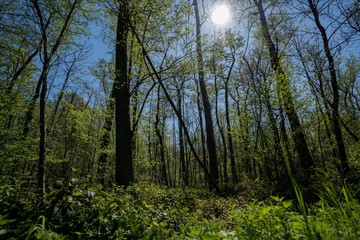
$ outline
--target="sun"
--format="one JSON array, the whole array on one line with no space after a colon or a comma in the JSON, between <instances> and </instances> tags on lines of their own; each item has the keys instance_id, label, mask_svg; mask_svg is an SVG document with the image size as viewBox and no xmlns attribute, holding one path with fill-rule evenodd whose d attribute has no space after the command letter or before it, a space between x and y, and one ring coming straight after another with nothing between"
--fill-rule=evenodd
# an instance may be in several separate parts
<instances>
[{"instance_id":1,"label":"sun","mask_svg":"<svg viewBox=\"0 0 360 240\"><path fill-rule=\"evenodd\" d=\"M230 12L229 8L225 5L217 5L219 6L215 6L211 13L211 14L210 18L212 22L216 25L220 26L225 24L229 21L230 17Z\"/></svg>"}]
</instances>

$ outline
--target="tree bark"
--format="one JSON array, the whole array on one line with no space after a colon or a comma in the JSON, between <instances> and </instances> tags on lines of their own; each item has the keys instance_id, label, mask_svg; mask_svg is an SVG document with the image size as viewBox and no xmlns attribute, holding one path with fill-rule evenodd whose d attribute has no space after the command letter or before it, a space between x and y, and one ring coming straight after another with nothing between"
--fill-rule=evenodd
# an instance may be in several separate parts
<instances>
[{"instance_id":1,"label":"tree bark","mask_svg":"<svg viewBox=\"0 0 360 240\"><path fill-rule=\"evenodd\" d=\"M38 2L34 0L32 2L39 20L43 42L43 50L44 60L42 72L38 84L42 82L42 87L40 97L40 117L39 121L40 129L39 154L38 168L37 183L37 187L39 191L43 194L45 194L45 167L46 145L46 122L45 115L47 83L47 74L49 66L50 61L47 48L47 34L45 29L45 25L43 19L42 13L38 5Z\"/></svg>"},{"instance_id":2,"label":"tree bark","mask_svg":"<svg viewBox=\"0 0 360 240\"><path fill-rule=\"evenodd\" d=\"M179 122L178 126L179 136L179 148L180 150L179 155L181 167L181 171L183 180L184 187L188 187L189 185L189 176L188 169L185 162L184 143L183 128L181 124ZM177 91L178 105L177 103L178 107L179 114L182 118L182 102L181 89L178 89Z\"/></svg>"},{"instance_id":3,"label":"tree bark","mask_svg":"<svg viewBox=\"0 0 360 240\"><path fill-rule=\"evenodd\" d=\"M214 55L212 61L214 75L214 79L215 97L215 111L216 121L220 134L220 135L222 142L224 151L223 156L223 169L224 183L229 183L229 180L227 166L227 146L225 136L223 129L220 124L219 116L218 111L218 94L217 79L217 75L215 62Z\"/></svg>"},{"instance_id":4,"label":"tree bark","mask_svg":"<svg viewBox=\"0 0 360 240\"><path fill-rule=\"evenodd\" d=\"M205 121L206 137L210 163L210 174L215 183L218 183L219 179L218 163L215 139L212 119L211 108L205 84L204 73L204 65L203 61L202 48L200 26L200 19L198 7L197 0L194 0L193 4L195 9L196 27L196 45L197 59L198 65L197 67L199 80L200 90L203 102ZM214 188L211 183L209 188Z\"/></svg>"},{"instance_id":5,"label":"tree bark","mask_svg":"<svg viewBox=\"0 0 360 240\"><path fill-rule=\"evenodd\" d=\"M161 182L165 184L168 188L169 186L167 174L165 158L165 154L164 143L163 137L160 128L160 99L160 85L158 88L157 105L156 110L156 114L154 126L155 132L158 138L160 150L161 171Z\"/></svg>"},{"instance_id":6,"label":"tree bark","mask_svg":"<svg viewBox=\"0 0 360 240\"><path fill-rule=\"evenodd\" d=\"M303 170L306 175L310 174L310 172L314 165L314 162L309 150L306 142L304 133L298 116L296 110L293 98L291 94L289 81L286 76L284 70L282 69L280 57L274 43L271 38L268 27L267 22L263 8L262 0L253 0L258 9L263 32L263 36L269 50L269 54L271 59L271 65L277 76L278 87L284 102L285 109L290 125L296 149L300 159L300 163Z\"/></svg>"},{"instance_id":7,"label":"tree bark","mask_svg":"<svg viewBox=\"0 0 360 240\"><path fill-rule=\"evenodd\" d=\"M46 119L45 112L46 102L47 82L47 78L46 73L44 73L42 81L42 88L40 96L40 117L39 121L40 129L39 155L38 172L38 178L37 185L38 189L41 189L41 193L44 194L45 192L45 167L46 145ZM44 63L43 71L47 71L48 66ZM44 51L46 51L46 48L44 48Z\"/></svg>"},{"instance_id":8,"label":"tree bark","mask_svg":"<svg viewBox=\"0 0 360 240\"><path fill-rule=\"evenodd\" d=\"M321 34L323 43L323 47L329 64L329 70L330 74L332 91L333 95L333 100L330 105L332 109L332 116L331 118L333 131L335 136L336 141L341 165L340 164L342 174L346 175L350 170L342 134L339 111L339 100L340 102L339 94L339 90L333 56L331 53L329 45L329 39L327 36L325 29L320 22L318 8L314 5L312 0L308 0L309 6L313 14L315 23Z\"/></svg>"},{"instance_id":9,"label":"tree bark","mask_svg":"<svg viewBox=\"0 0 360 240\"><path fill-rule=\"evenodd\" d=\"M131 137L130 114L130 103L129 82L127 66L128 67L127 45L129 17L129 0L121 0L118 12L116 39L115 74L114 94L115 102L116 135L116 161L115 180L118 185L127 187L134 181L133 166L133 162L131 149Z\"/></svg>"},{"instance_id":10,"label":"tree bark","mask_svg":"<svg viewBox=\"0 0 360 240\"><path fill-rule=\"evenodd\" d=\"M232 133L230 120L229 105L229 91L228 87L231 74L233 68L235 63L235 57L234 57L227 77L225 83L225 111L226 117L227 131L227 135L229 146L230 156L230 160L232 176L232 181L234 184L238 182L238 178L236 169L235 156L233 146Z\"/></svg>"},{"instance_id":11,"label":"tree bark","mask_svg":"<svg viewBox=\"0 0 360 240\"><path fill-rule=\"evenodd\" d=\"M205 142L206 142L204 130L203 123L202 111L200 98L200 94L198 81L196 81L197 102L197 106L199 115L199 121L201 136L201 141L202 155L202 159L204 163L204 164L207 168L208 165L206 157L206 153Z\"/></svg>"}]
</instances>

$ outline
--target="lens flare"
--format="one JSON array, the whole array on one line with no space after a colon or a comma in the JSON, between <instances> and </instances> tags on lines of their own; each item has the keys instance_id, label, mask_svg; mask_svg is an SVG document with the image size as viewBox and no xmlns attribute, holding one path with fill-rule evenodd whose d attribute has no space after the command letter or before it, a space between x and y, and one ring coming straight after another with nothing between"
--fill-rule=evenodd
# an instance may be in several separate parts
<instances>
[{"instance_id":1,"label":"lens flare","mask_svg":"<svg viewBox=\"0 0 360 240\"><path fill-rule=\"evenodd\" d=\"M210 17L211 21L216 25L220 26L225 24L229 21L230 17L230 12L229 8L225 5L218 5L220 6L216 6L213 10Z\"/></svg>"}]
</instances>

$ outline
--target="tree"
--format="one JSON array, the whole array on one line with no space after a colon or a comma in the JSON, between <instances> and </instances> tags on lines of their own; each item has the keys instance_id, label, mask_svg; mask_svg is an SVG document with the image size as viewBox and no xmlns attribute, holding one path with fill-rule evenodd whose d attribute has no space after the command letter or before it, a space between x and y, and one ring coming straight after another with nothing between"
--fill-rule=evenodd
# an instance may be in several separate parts
<instances>
[{"instance_id":1,"label":"tree","mask_svg":"<svg viewBox=\"0 0 360 240\"><path fill-rule=\"evenodd\" d=\"M130 15L129 14L129 0L121 0L118 7L117 18L116 43L115 68L115 79L113 92L115 100L115 110L116 132L116 172L115 177L117 185L125 186L129 186L134 180L133 165L131 140L130 105L129 83L128 70L128 61L127 50Z\"/></svg>"},{"instance_id":2,"label":"tree","mask_svg":"<svg viewBox=\"0 0 360 240\"><path fill-rule=\"evenodd\" d=\"M290 90L289 80L286 75L281 64L281 57L271 37L266 18L265 13L263 6L263 0L252 0L257 7L262 29L262 34L265 42L268 48L269 53L271 61L271 66L276 74L278 85L279 90L283 99L287 116L289 120L290 126L292 131L292 135L295 143L295 147L300 158L300 162L303 169L306 174L310 173L312 167L314 167L314 162L305 139L305 137L295 106L293 97Z\"/></svg>"},{"instance_id":3,"label":"tree","mask_svg":"<svg viewBox=\"0 0 360 240\"><path fill-rule=\"evenodd\" d=\"M334 57L331 51L329 44L329 39L327 35L326 30L320 21L320 17L318 7L314 4L313 0L308 0L308 5L314 17L315 22L317 27L321 34L321 38L323 42L323 46L325 54L327 58L329 66L330 78L332 90L333 98L332 102L330 104L332 111L331 122L332 120L332 126L336 141L338 150L339 157L341 162L341 170L343 175L346 175L350 170L346 153L340 121L339 108L340 99L339 94L339 89L336 71L335 66Z\"/></svg>"},{"instance_id":4,"label":"tree","mask_svg":"<svg viewBox=\"0 0 360 240\"><path fill-rule=\"evenodd\" d=\"M189 186L189 173L187 165L185 159L185 150L184 137L182 124L178 123L179 141L179 155L181 167L181 174L184 186L185 187ZM176 91L177 101L177 107L180 117L183 118L183 100L182 102L183 95L182 95L184 91L183 92L185 82L186 81L181 78L184 78L179 71L175 77L174 75L174 79ZM179 79L181 80L176 80Z\"/></svg>"},{"instance_id":5,"label":"tree","mask_svg":"<svg viewBox=\"0 0 360 240\"><path fill-rule=\"evenodd\" d=\"M163 183L168 187L169 187L168 176L166 168L165 155L165 150L164 137L161 130L160 125L161 124L163 128L165 124L165 120L163 123L160 123L160 115L161 111L160 106L161 99L160 92L160 85L158 88L157 95L156 114L154 126L155 132L158 138L159 146L160 150L160 154L161 174L161 184ZM164 113L161 114L164 115Z\"/></svg>"},{"instance_id":6,"label":"tree","mask_svg":"<svg viewBox=\"0 0 360 240\"><path fill-rule=\"evenodd\" d=\"M48 73L50 69L50 64L64 37L69 28L70 21L79 1L76 0L72 3L66 17L59 34L54 45L49 49L49 42L47 27L48 22L52 13L46 18L43 11L41 9L37 0L32 0L34 11L38 19L40 31L41 32L43 47L42 51L43 59L43 63L42 70L34 97L37 97L41 85L40 102L40 117L39 121L40 125L40 136L39 151L38 174L37 187L42 191L40 192L45 193L45 167L46 145L46 124L45 111L46 105L47 83L47 79ZM27 121L25 128L26 130L27 125L31 119L32 113L27 117ZM36 104L35 103L36 98L33 98L32 104Z\"/></svg>"},{"instance_id":7,"label":"tree","mask_svg":"<svg viewBox=\"0 0 360 240\"><path fill-rule=\"evenodd\" d=\"M200 25L200 18L197 0L194 0L193 3L195 12L196 28L196 41L197 65L199 84L203 103L205 119L206 137L210 163L210 174L213 180L217 183L219 179L218 163L216 150L216 146L213 125L211 110L211 106L209 100L208 94L206 89L204 75L204 67L202 49Z\"/></svg>"},{"instance_id":8,"label":"tree","mask_svg":"<svg viewBox=\"0 0 360 240\"><path fill-rule=\"evenodd\" d=\"M219 117L218 104L218 90L217 75L218 75L215 62L215 57L213 54L212 59L212 65L214 77L215 97L215 111L216 123L218 127L220 133L221 141L222 139L223 151L223 170L224 182L226 185L229 181L228 173L227 168L227 145L224 132L222 127L220 123Z\"/></svg>"},{"instance_id":9,"label":"tree","mask_svg":"<svg viewBox=\"0 0 360 240\"><path fill-rule=\"evenodd\" d=\"M193 154L196 160L203 170L212 188L216 189L217 192L220 192L220 188L218 187L217 183L218 182L213 179L211 174L208 171L205 164L200 159L193 145L188 131L183 119L179 113L166 88L162 80L159 75L159 71L156 71L155 67L149 56L148 52L147 52L143 43L139 35L136 31L133 25L130 22L130 27L132 32L135 36L137 40L137 42L141 45L142 53L145 59L147 67L149 72L151 70L161 87L163 91L168 102L178 118L182 127L183 127L184 133L190 147L191 151Z\"/></svg>"}]
</instances>

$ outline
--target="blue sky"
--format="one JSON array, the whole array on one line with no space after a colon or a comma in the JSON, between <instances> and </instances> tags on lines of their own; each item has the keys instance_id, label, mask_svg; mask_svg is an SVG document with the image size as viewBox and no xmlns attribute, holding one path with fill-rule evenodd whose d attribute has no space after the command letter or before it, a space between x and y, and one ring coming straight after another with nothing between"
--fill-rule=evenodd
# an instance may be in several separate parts
<instances>
[{"instance_id":1,"label":"blue sky","mask_svg":"<svg viewBox=\"0 0 360 240\"><path fill-rule=\"evenodd\" d=\"M92 54L91 59L95 60L95 61L100 58L108 59L110 56L108 53L110 50L106 44L104 43L103 43L101 35L102 27L94 23L91 23L90 26L91 34L90 39L90 43L92 46Z\"/></svg>"}]
</instances>

